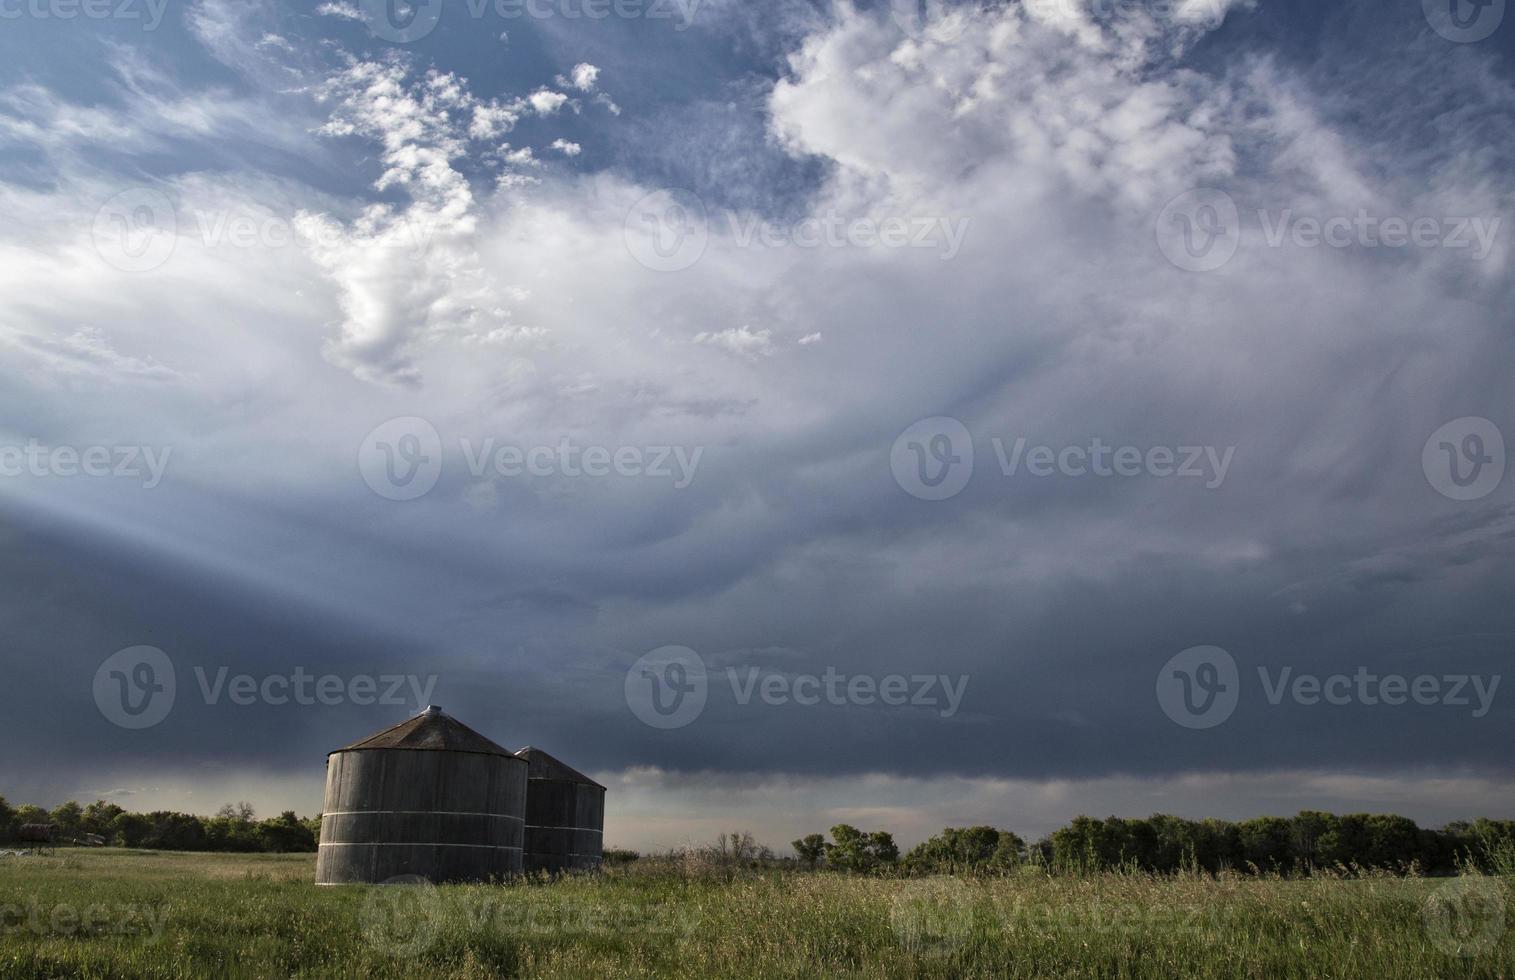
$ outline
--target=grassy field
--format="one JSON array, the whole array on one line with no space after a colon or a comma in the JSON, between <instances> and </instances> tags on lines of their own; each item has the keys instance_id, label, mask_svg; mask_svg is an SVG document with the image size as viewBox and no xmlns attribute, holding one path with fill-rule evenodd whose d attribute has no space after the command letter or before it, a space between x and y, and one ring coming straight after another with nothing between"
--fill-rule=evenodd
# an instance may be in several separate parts
<instances>
[{"instance_id":1,"label":"grassy field","mask_svg":"<svg viewBox=\"0 0 1515 980\"><path fill-rule=\"evenodd\" d=\"M49 857L0 857L0 977L414 977L816 977L1506 977L1515 975L1515 938L1506 927L1507 879L1256 879L1114 875L1050 878L1037 872L1001 879L863 879L825 873L739 872L647 861L602 876L506 886L314 887L312 855L222 855L110 850L60 851Z\"/></svg>"}]
</instances>

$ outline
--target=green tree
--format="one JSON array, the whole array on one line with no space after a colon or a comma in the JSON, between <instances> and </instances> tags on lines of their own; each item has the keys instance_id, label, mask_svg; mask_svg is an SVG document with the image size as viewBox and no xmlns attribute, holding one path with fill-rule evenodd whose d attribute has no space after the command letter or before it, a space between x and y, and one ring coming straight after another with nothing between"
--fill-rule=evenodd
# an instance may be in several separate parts
<instances>
[{"instance_id":1,"label":"green tree","mask_svg":"<svg viewBox=\"0 0 1515 980\"><path fill-rule=\"evenodd\" d=\"M1276 817L1262 817L1241 822L1237 826L1237 838L1241 861L1263 871L1285 872L1292 869L1294 864L1294 852L1291 821Z\"/></svg>"},{"instance_id":2,"label":"green tree","mask_svg":"<svg viewBox=\"0 0 1515 980\"><path fill-rule=\"evenodd\" d=\"M878 865L892 865L898 862L900 854L899 849L891 834L885 831L876 831L869 834L867 850L873 864Z\"/></svg>"},{"instance_id":3,"label":"green tree","mask_svg":"<svg viewBox=\"0 0 1515 980\"><path fill-rule=\"evenodd\" d=\"M97 800L84 808L81 820L81 828L84 832L108 837L111 832L111 826L117 815L125 812L123 808L115 804L101 800Z\"/></svg>"},{"instance_id":4,"label":"green tree","mask_svg":"<svg viewBox=\"0 0 1515 980\"><path fill-rule=\"evenodd\" d=\"M127 812L122 812L115 817L111 824L110 840L118 846L134 848L143 846L152 829L151 822L142 814Z\"/></svg>"},{"instance_id":5,"label":"green tree","mask_svg":"<svg viewBox=\"0 0 1515 980\"><path fill-rule=\"evenodd\" d=\"M826 842L823 834L812 833L792 842L792 846L799 858L810 868L814 868L826 852Z\"/></svg>"},{"instance_id":6,"label":"green tree","mask_svg":"<svg viewBox=\"0 0 1515 980\"><path fill-rule=\"evenodd\" d=\"M826 849L826 859L829 866L848 871L866 871L870 865L867 835L857 828L846 824L840 824L832 827L830 831L832 842Z\"/></svg>"},{"instance_id":7,"label":"green tree","mask_svg":"<svg viewBox=\"0 0 1515 980\"><path fill-rule=\"evenodd\" d=\"M279 817L263 821L258 826L258 832L263 844L263 850L278 852L307 852L315 849L316 842L308 827L304 825L293 811L284 811Z\"/></svg>"},{"instance_id":8,"label":"green tree","mask_svg":"<svg viewBox=\"0 0 1515 980\"><path fill-rule=\"evenodd\" d=\"M1012 868L1024 863L1027 858L1027 845L1023 838L1010 831L999 830L995 850L989 861L991 867L1002 870Z\"/></svg>"},{"instance_id":9,"label":"green tree","mask_svg":"<svg viewBox=\"0 0 1515 980\"><path fill-rule=\"evenodd\" d=\"M1330 863L1322 858L1322 839L1332 831L1337 818L1333 814L1317 811L1300 811L1291 821L1291 834L1295 858L1307 869Z\"/></svg>"},{"instance_id":10,"label":"green tree","mask_svg":"<svg viewBox=\"0 0 1515 980\"><path fill-rule=\"evenodd\" d=\"M71 839L82 833L81 826L83 811L80 805L73 801L68 801L55 808L49 815L49 822L56 824L58 829L58 838L63 839Z\"/></svg>"}]
</instances>

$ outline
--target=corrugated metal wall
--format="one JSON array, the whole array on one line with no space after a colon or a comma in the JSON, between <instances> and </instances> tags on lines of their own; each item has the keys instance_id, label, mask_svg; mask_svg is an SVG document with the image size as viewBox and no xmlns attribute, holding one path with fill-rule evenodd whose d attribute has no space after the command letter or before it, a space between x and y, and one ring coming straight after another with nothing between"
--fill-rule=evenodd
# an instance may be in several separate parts
<instances>
[{"instance_id":1,"label":"corrugated metal wall","mask_svg":"<svg viewBox=\"0 0 1515 980\"><path fill-rule=\"evenodd\" d=\"M317 884L380 882L399 875L421 875L434 882L478 881L501 878L522 870L526 797L526 764L513 756L439 750L363 749L331 753L328 760L327 784L316 877Z\"/></svg>"}]
</instances>

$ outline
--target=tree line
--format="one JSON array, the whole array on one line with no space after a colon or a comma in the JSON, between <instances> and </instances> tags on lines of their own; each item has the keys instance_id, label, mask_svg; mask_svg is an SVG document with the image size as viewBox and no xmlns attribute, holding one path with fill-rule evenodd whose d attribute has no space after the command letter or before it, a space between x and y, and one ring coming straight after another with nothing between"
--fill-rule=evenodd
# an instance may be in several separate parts
<instances>
[{"instance_id":1,"label":"tree line","mask_svg":"<svg viewBox=\"0 0 1515 980\"><path fill-rule=\"evenodd\" d=\"M0 796L0 841L14 843L23 841L22 827L28 825L52 825L54 842L92 843L91 837L108 845L135 848L194 851L258 852L293 852L316 851L320 817L301 819L292 811L285 811L276 817L258 821L251 803L227 804L211 817L172 811L132 812L101 799L84 807L72 800L49 810L30 804L14 807Z\"/></svg>"},{"instance_id":2,"label":"tree line","mask_svg":"<svg viewBox=\"0 0 1515 980\"><path fill-rule=\"evenodd\" d=\"M1030 846L1015 833L990 826L945 829L901 856L889 832L865 832L845 823L830 829L831 839L813 833L791 842L798 858L805 866L866 873L997 873L1032 864L1053 872L1077 873L1125 870L1155 873L1232 871L1257 873L1302 874L1317 870L1380 870L1400 873L1445 874L1471 867L1501 873L1515 873L1515 821L1486 819L1452 822L1439 829L1421 828L1411 819L1391 814L1336 814L1304 810L1292 818L1264 817L1244 821L1190 820L1160 813L1147 818L1079 817Z\"/></svg>"}]
</instances>

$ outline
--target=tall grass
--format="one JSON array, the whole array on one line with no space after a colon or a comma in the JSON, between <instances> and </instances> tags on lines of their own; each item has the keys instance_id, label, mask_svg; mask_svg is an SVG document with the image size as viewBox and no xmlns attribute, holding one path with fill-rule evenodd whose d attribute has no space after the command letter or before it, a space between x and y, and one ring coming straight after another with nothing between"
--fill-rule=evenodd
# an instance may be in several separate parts
<instances>
[{"instance_id":1,"label":"tall grass","mask_svg":"<svg viewBox=\"0 0 1515 980\"><path fill-rule=\"evenodd\" d=\"M527 880L502 886L316 888L310 855L240 855L91 851L50 858L0 858L0 976L6 977L467 977L625 978L630 977L1133 977L1498 977L1515 975L1515 939L1505 927L1510 885L1502 876L1426 879L1324 872L1308 878L1194 873L1160 876L1136 871L1065 876L1032 866L1002 877L894 879L764 868L705 867L698 858L641 861L594 876Z\"/></svg>"}]
</instances>

